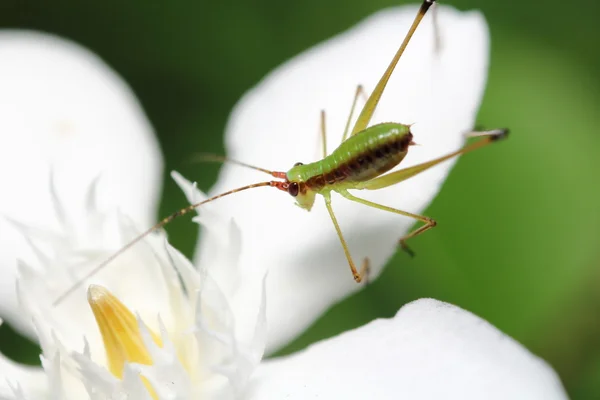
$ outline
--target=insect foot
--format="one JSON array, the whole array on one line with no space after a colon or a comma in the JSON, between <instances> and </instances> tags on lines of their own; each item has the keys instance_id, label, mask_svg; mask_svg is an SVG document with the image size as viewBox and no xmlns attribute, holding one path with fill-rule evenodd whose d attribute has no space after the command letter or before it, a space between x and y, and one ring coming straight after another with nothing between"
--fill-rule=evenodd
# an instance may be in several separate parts
<instances>
[{"instance_id":1,"label":"insect foot","mask_svg":"<svg viewBox=\"0 0 600 400\"><path fill-rule=\"evenodd\" d=\"M503 129L498 129L491 132L491 140L494 141L498 141L507 138L510 132L508 128L501 128Z\"/></svg>"},{"instance_id":2,"label":"insect foot","mask_svg":"<svg viewBox=\"0 0 600 400\"><path fill-rule=\"evenodd\" d=\"M399 242L401 249L407 253L411 257L415 257L416 253L406 244L404 240L401 239Z\"/></svg>"},{"instance_id":3,"label":"insect foot","mask_svg":"<svg viewBox=\"0 0 600 400\"><path fill-rule=\"evenodd\" d=\"M370 261L368 257L365 257L362 265L360 275L361 273L362 278L364 281L365 286L369 284L370 266Z\"/></svg>"},{"instance_id":4,"label":"insect foot","mask_svg":"<svg viewBox=\"0 0 600 400\"><path fill-rule=\"evenodd\" d=\"M497 141L502 140L508 137L509 133L510 132L508 128L497 128L499 129L487 130L478 130L470 132L465 134L465 138L487 137L490 142L494 142Z\"/></svg>"},{"instance_id":5,"label":"insect foot","mask_svg":"<svg viewBox=\"0 0 600 400\"><path fill-rule=\"evenodd\" d=\"M370 272L370 262L369 258L365 257L359 271L357 271L353 269L354 272L353 277L356 283L360 283L364 280L365 280L365 284L368 284L368 276Z\"/></svg>"},{"instance_id":6,"label":"insect foot","mask_svg":"<svg viewBox=\"0 0 600 400\"><path fill-rule=\"evenodd\" d=\"M406 240L421 234L428 230L433 228L438 225L436 221L428 217L422 216L417 217L426 224L403 237L399 240L399 244L403 251L407 252L411 257L415 257L415 252L410 249L406 244Z\"/></svg>"}]
</instances>

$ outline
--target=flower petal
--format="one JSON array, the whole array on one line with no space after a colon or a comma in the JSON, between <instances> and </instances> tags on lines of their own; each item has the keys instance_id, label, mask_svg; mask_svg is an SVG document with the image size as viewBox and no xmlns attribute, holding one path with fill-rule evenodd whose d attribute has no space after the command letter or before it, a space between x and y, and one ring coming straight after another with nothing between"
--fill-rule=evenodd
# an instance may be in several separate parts
<instances>
[{"instance_id":1,"label":"flower petal","mask_svg":"<svg viewBox=\"0 0 600 400\"><path fill-rule=\"evenodd\" d=\"M52 330L61 342L74 346L85 336L91 343L102 343L98 328L85 299L85 289L90 283L99 284L109 288L130 308L140 313L145 318L152 317L162 312L170 325L174 316L168 312L171 308L168 298L173 282L165 282L162 264L168 262L166 253L164 233L160 232L148 236L137 246L131 248L87 281L82 283L57 306L52 305L70 286L86 273L113 254L138 233L120 213L114 212L107 214L95 224L86 218L82 218L82 225L87 225L99 237L92 241L86 233L76 237L56 235L53 239L45 241L36 237L53 254L45 268L35 268L24 262L19 262L18 301L23 319L28 315L42 316L48 331ZM105 357L102 346L93 346L92 351L92 359L96 361ZM42 335L38 328L37 336L43 348L44 340L49 334ZM150 324L154 330L157 325Z\"/></svg>"},{"instance_id":2,"label":"flower petal","mask_svg":"<svg viewBox=\"0 0 600 400\"><path fill-rule=\"evenodd\" d=\"M211 232L212 244L214 245L207 249L208 254L205 254L205 259L210 260L210 264L201 264L202 267L211 267L211 275L220 282L219 286L226 296L231 296L239 289L239 270L240 234L239 227L232 222L225 219L226 214L222 215L212 212L213 203L197 209L198 215L192 220L202 225L204 229ZM198 190L196 184L189 181L176 171L174 171L170 174L177 184L185 194L190 204L194 204L207 198L205 194Z\"/></svg>"},{"instance_id":3,"label":"flower petal","mask_svg":"<svg viewBox=\"0 0 600 400\"><path fill-rule=\"evenodd\" d=\"M0 146L0 180L3 190L0 200L0 214L30 226L53 228L65 218L76 225L80 215L74 212L85 197L92 180L99 179L98 189L94 195L100 209L119 208L141 226L147 226L154 220L161 183L162 159L153 131L138 102L126 84L98 57L74 43L49 35L28 31L6 30L0 33L0 139L4 144ZM17 328L32 334L29 323L20 319L20 313L16 310L14 288L15 258L32 258L33 253L19 233L4 221L0 227L0 313Z\"/></svg>"},{"instance_id":4,"label":"flower petal","mask_svg":"<svg viewBox=\"0 0 600 400\"><path fill-rule=\"evenodd\" d=\"M106 370L93 362L88 355L75 353L72 358L78 363L82 378L82 382L86 388L91 400L118 399L153 400L151 395L146 388L140 376L140 374L132 365L128 364L125 366L122 380L117 378Z\"/></svg>"},{"instance_id":5,"label":"flower petal","mask_svg":"<svg viewBox=\"0 0 600 400\"><path fill-rule=\"evenodd\" d=\"M519 344L482 319L457 307L431 299L422 299L404 306L393 319L375 321L365 326L332 339L318 343L301 352L289 357L264 363L260 366L250 389L249 399L310 399L315 398L372 399L519 399L536 400L568 399L556 373L543 361L530 353Z\"/></svg>"},{"instance_id":6,"label":"flower petal","mask_svg":"<svg viewBox=\"0 0 600 400\"><path fill-rule=\"evenodd\" d=\"M373 89L416 14L416 6L392 8L376 14L352 29L296 57L274 71L244 97L233 111L226 135L227 156L267 168L288 169L297 161L308 162L320 158L319 113L322 108L327 112L328 150L334 149L339 143L357 84L363 84L368 92ZM267 313L269 350L277 348L300 333L331 305L362 287L354 282L329 216L320 199L309 214L292 204L294 200L267 188L227 197L214 203L213 211L232 216L242 231L241 273L269 268ZM486 80L489 42L487 26L481 14L476 12L463 13L444 6L438 8L440 52L436 52L431 14L426 17L408 47L383 96L372 122L395 121L415 124L412 129L418 146L413 147L402 166L410 166L453 151L462 145L464 132L472 129ZM334 194L333 206L357 265L365 256L371 259L371 279L377 276L385 263L396 250L398 240L416 221L353 203ZM360 195L373 201L415 213L421 213L438 192L453 162L447 162L399 185L375 192ZM225 165L211 195L263 179L257 172L232 165ZM211 264L203 257L214 245L215 239L209 231L204 231L200 243L200 262Z\"/></svg>"},{"instance_id":7,"label":"flower petal","mask_svg":"<svg viewBox=\"0 0 600 400\"><path fill-rule=\"evenodd\" d=\"M210 398L230 398L243 389L264 351L265 337L265 308L264 281L258 291L244 290L226 295L211 277L207 268L196 269L181 253L169 245L161 231L144 238L139 246L130 249L111 265L77 288L56 307L51 304L77 276L78 268L87 271L109 256L103 253L114 244L102 241L90 243L86 253L64 244L61 236L46 238L48 247L54 248L58 258L48 257L46 270L39 271L20 261L17 291L21 312L33 320L44 358L50 361L42 363L49 377L56 376L61 385L50 388L56 392L64 387L70 393L75 389L108 397L132 390L139 391L139 385L134 382L141 372L153 398ZM128 241L132 229L119 213L106 214L96 227L98 237L114 237L120 249L122 239ZM237 329L231 306L237 305L249 311L238 313L246 318L241 329ZM84 310L81 293L88 286L88 300L92 310ZM59 355L61 370L50 369ZM255 309L249 308L253 303L253 297L261 297ZM82 336L84 347L83 354L77 354ZM98 285L112 287L110 292ZM149 330L160 333L160 339ZM212 223L222 225L216 218Z\"/></svg>"},{"instance_id":8,"label":"flower petal","mask_svg":"<svg viewBox=\"0 0 600 400\"><path fill-rule=\"evenodd\" d=\"M237 340L247 344L253 343L251 351L256 354L248 355L251 364L259 362L263 354L266 337L266 323L265 274L258 268L240 273L239 266L240 262L239 255L241 244L241 233L237 225L222 214L213 212L214 203L198 209L198 216L192 220L202 225L210 233L211 245L207 252L203 254L207 263L201 262L198 269L201 276L207 275L207 270L211 269L209 283L218 288L218 292L228 300L228 304L235 318ZM195 182L194 185L176 172L172 172L172 177L185 193L189 203L195 203L207 197L196 188ZM178 268L182 276L189 276L185 269ZM186 288L189 293L194 293L194 288ZM218 296L211 296L215 300ZM213 284L218 281L218 285Z\"/></svg>"}]
</instances>

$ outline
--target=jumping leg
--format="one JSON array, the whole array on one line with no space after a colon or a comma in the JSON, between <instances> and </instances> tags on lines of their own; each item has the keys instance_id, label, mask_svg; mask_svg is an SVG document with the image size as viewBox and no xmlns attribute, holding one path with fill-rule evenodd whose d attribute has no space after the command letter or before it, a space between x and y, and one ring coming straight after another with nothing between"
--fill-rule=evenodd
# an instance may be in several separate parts
<instances>
[{"instance_id":1,"label":"jumping leg","mask_svg":"<svg viewBox=\"0 0 600 400\"><path fill-rule=\"evenodd\" d=\"M467 136L474 137L483 137L483 139L471 144L467 145L461 149L430 161L390 173L356 185L356 189L362 189L375 190L387 187L396 184L420 173L445 161L453 157L473 151L505 138L508 134L508 129L497 129L492 131L473 132Z\"/></svg>"},{"instance_id":2,"label":"jumping leg","mask_svg":"<svg viewBox=\"0 0 600 400\"><path fill-rule=\"evenodd\" d=\"M435 0L423 0L420 8L405 38L395 54L392 60L369 97L360 114L351 132L351 136L367 128L384 90L397 64L416 30L421 21L429 9L435 2Z\"/></svg>"}]
</instances>

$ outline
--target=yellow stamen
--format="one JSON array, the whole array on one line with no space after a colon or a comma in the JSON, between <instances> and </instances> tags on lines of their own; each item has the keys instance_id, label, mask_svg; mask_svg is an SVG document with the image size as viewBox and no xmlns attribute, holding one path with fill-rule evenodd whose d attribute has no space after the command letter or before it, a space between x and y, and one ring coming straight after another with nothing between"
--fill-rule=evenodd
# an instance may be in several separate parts
<instances>
[{"instance_id":1,"label":"yellow stamen","mask_svg":"<svg viewBox=\"0 0 600 400\"><path fill-rule=\"evenodd\" d=\"M136 318L131 311L104 287L96 285L91 285L88 290L88 300L101 333L105 348L110 372L122 380L125 362L136 363L147 365L152 365L152 359L144 344ZM150 330L152 338L157 345L162 347L162 342L159 336ZM148 389L155 397L153 389L146 380L142 378Z\"/></svg>"}]
</instances>

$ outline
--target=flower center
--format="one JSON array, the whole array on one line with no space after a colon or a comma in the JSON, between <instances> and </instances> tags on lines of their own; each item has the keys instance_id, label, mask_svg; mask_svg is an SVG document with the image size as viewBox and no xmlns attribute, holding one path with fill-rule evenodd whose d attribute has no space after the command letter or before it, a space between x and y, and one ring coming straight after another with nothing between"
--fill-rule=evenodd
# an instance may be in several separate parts
<instances>
[{"instance_id":1,"label":"flower center","mask_svg":"<svg viewBox=\"0 0 600 400\"><path fill-rule=\"evenodd\" d=\"M104 287L96 285L91 285L88 290L88 300L101 333L108 361L108 370L114 375L122 380L124 367L126 362L151 365L153 361L144 343L136 318L130 310ZM159 336L150 330L151 336L156 344L162 348L162 342ZM142 377L143 381L150 392L154 395L151 385Z\"/></svg>"}]
</instances>

